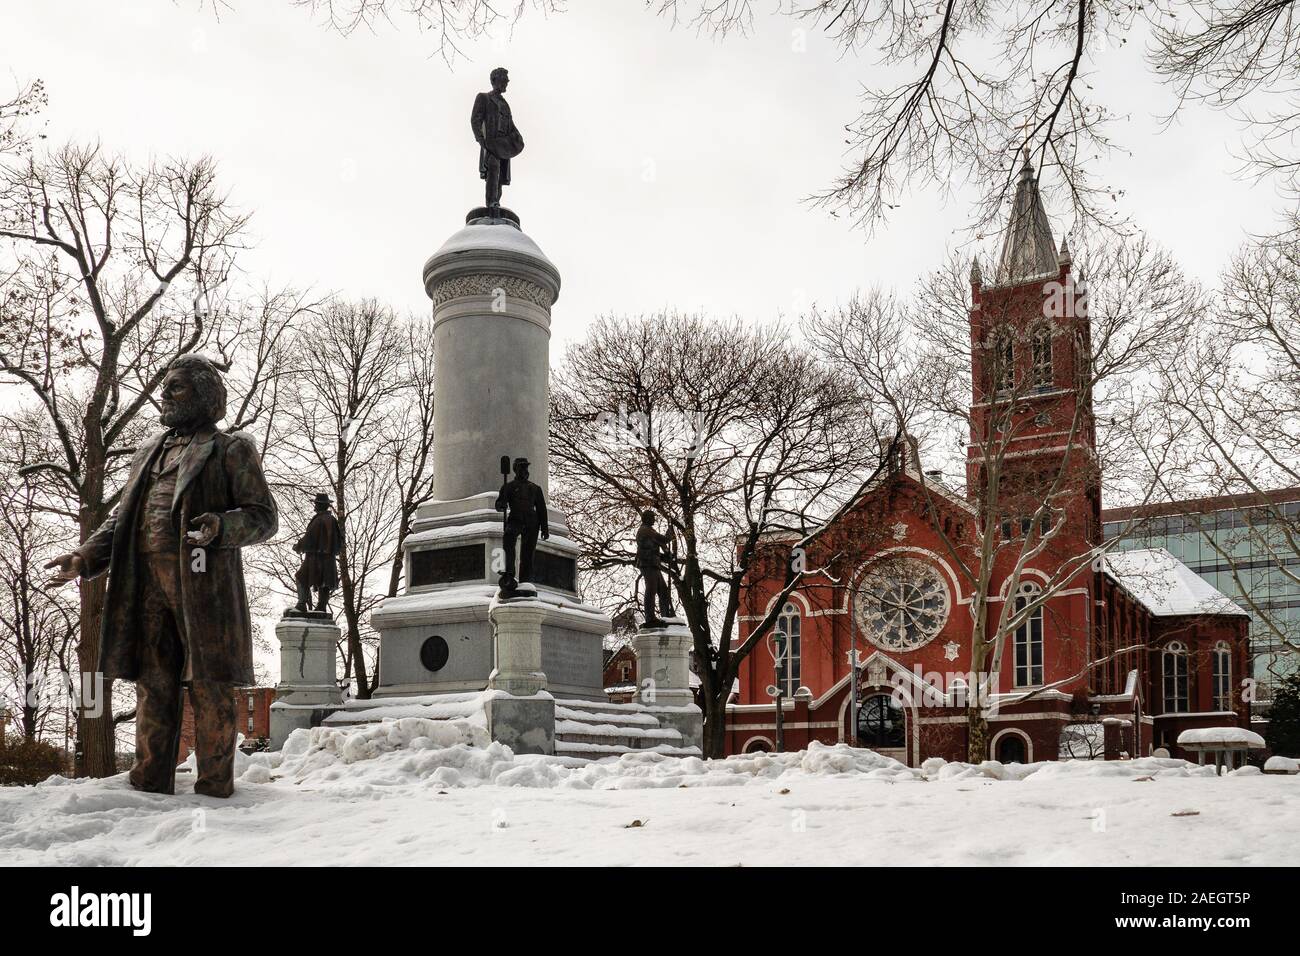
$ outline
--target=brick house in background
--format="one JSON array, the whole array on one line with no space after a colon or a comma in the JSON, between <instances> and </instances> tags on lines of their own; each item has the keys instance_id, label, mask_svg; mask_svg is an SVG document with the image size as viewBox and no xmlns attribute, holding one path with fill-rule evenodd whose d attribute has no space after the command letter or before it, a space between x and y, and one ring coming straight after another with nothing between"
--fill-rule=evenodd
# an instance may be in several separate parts
<instances>
[{"instance_id":1,"label":"brick house in background","mask_svg":"<svg viewBox=\"0 0 1300 956\"><path fill-rule=\"evenodd\" d=\"M614 703L629 703L635 701L638 689L637 658L630 642L616 648L604 650L603 679L603 686L610 701Z\"/></svg>"},{"instance_id":2,"label":"brick house in background","mask_svg":"<svg viewBox=\"0 0 1300 956\"><path fill-rule=\"evenodd\" d=\"M1182 757L1174 744L1181 729L1249 724L1248 706L1235 689L1250 672L1247 614L1164 549L1117 552L1091 564L1076 560L1101 544L1101 481L1086 372L1091 330L1086 314L1063 316L1044 306L1051 289L1072 288L1071 259L1064 244L1058 256L1032 169L1025 161L994 282L972 270L972 443L967 465L969 487L979 487L984 463L975 436L999 402L1016 416L1015 449L1002 464L1004 484L1019 476L1023 488L1041 486L1044 473L1066 476L1054 489L1045 547L1024 568L1015 594L1007 593L1012 569L1004 549L993 560L990 634L1004 601L1028 609L1062 567L1068 576L1005 644L989 723L990 756L1003 762L1026 762L1070 756L1146 755L1159 745ZM958 681L971 670L972 590L952 561L949 545L975 556L977 512L971 502L922 469L914 442L904 438L890 448L884 468L807 551L806 565L825 571L809 575L782 606L776 628L790 655L779 679L771 655L760 649L743 661L728 716L728 753L775 749L775 713L768 686L783 683L785 749L853 740L915 766L931 756L965 760L967 719ZM784 584L791 541L770 537L770 558L755 566L743 597L737 644L769 613ZM1027 518L1002 517L1001 541L1038 533ZM1060 423L1076 420L1082 425L1069 441Z\"/></svg>"},{"instance_id":3,"label":"brick house in background","mask_svg":"<svg viewBox=\"0 0 1300 956\"><path fill-rule=\"evenodd\" d=\"M236 704L236 724L238 731L244 737L243 748L247 750L256 749L270 740L270 707L275 699L275 689L271 687L236 687L232 691ZM181 739L179 753L182 761L194 750L194 731L192 710L188 694L184 694Z\"/></svg>"}]
</instances>

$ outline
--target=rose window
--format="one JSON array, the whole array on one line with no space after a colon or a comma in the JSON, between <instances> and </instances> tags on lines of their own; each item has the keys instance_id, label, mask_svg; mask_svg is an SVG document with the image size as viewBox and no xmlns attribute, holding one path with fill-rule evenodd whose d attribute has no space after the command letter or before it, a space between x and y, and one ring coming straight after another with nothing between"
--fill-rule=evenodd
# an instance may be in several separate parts
<instances>
[{"instance_id":1,"label":"rose window","mask_svg":"<svg viewBox=\"0 0 1300 956\"><path fill-rule=\"evenodd\" d=\"M948 591L938 571L927 563L911 558L883 560L863 577L857 587L853 600L855 618L865 637L876 646L887 650L904 651L913 650L926 644L940 632L947 620L949 611Z\"/></svg>"}]
</instances>

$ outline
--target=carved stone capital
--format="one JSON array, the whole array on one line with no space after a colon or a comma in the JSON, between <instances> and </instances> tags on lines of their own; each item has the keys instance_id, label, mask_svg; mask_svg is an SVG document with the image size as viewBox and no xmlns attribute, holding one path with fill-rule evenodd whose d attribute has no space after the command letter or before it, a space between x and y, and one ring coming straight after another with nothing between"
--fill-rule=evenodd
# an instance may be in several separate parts
<instances>
[{"instance_id":1,"label":"carved stone capital","mask_svg":"<svg viewBox=\"0 0 1300 956\"><path fill-rule=\"evenodd\" d=\"M529 302L549 312L554 297L548 290L537 284L516 276L501 274L472 273L447 278L434 285L428 292L435 309L443 303L456 298L479 295L519 299Z\"/></svg>"}]
</instances>

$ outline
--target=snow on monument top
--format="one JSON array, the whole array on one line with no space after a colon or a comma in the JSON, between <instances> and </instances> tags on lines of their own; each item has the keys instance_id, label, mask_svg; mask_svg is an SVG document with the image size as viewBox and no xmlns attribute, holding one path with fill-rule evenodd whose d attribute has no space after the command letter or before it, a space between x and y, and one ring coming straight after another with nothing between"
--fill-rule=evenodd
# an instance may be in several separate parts
<instances>
[{"instance_id":1,"label":"snow on monument top","mask_svg":"<svg viewBox=\"0 0 1300 956\"><path fill-rule=\"evenodd\" d=\"M553 300L558 297L560 278L558 270L533 239L512 223L504 222L478 222L464 226L450 236L426 263L423 269L426 289L435 281L456 274L499 271L513 272L548 287Z\"/></svg>"}]
</instances>

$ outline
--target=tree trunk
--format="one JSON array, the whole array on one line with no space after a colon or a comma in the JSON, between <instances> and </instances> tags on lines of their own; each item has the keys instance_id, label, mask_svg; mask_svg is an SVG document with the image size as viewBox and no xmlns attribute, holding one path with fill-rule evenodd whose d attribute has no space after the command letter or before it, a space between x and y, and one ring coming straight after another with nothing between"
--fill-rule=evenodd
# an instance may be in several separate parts
<instances>
[{"instance_id":1,"label":"tree trunk","mask_svg":"<svg viewBox=\"0 0 1300 956\"><path fill-rule=\"evenodd\" d=\"M78 702L76 759L74 769L75 776L105 777L117 774L115 730L112 714L112 683L106 680L96 686L100 638L100 629L106 590L106 577L81 582L80 641L76 652L82 686L81 698Z\"/></svg>"},{"instance_id":2,"label":"tree trunk","mask_svg":"<svg viewBox=\"0 0 1300 956\"><path fill-rule=\"evenodd\" d=\"M971 763L979 763L989 758L989 745L988 722L982 705L979 700L968 702L967 711L967 725L968 737L967 760Z\"/></svg>"},{"instance_id":3,"label":"tree trunk","mask_svg":"<svg viewBox=\"0 0 1300 956\"><path fill-rule=\"evenodd\" d=\"M356 583L352 578L346 562L346 544L345 549L340 555L340 580L344 606L344 614L347 631L347 641L357 688L357 699L370 699L372 686L368 681L359 627L359 618L356 599Z\"/></svg>"},{"instance_id":4,"label":"tree trunk","mask_svg":"<svg viewBox=\"0 0 1300 956\"><path fill-rule=\"evenodd\" d=\"M35 741L37 736L37 727L39 716L37 702L38 696L34 693L36 674L29 659L24 664L23 704L20 717L22 734L27 740ZM42 694L47 692L49 688L43 687Z\"/></svg>"},{"instance_id":5,"label":"tree trunk","mask_svg":"<svg viewBox=\"0 0 1300 956\"><path fill-rule=\"evenodd\" d=\"M714 694L706 693L701 695L703 714L703 735L702 750L704 758L721 758L725 756L726 748L726 700L729 695L729 687Z\"/></svg>"}]
</instances>

